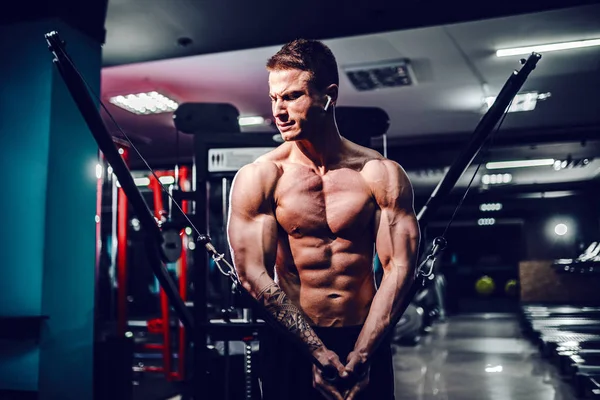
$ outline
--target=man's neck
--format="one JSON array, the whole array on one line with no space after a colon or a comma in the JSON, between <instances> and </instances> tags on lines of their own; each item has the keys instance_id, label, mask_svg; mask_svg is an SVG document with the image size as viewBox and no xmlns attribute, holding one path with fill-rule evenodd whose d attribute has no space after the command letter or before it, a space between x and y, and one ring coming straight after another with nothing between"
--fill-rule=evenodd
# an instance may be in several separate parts
<instances>
[{"instance_id":1,"label":"man's neck","mask_svg":"<svg viewBox=\"0 0 600 400\"><path fill-rule=\"evenodd\" d=\"M324 174L334 165L338 164L340 159L340 154L343 149L343 139L340 135L335 125L323 129L323 134L319 135L311 140L302 140L294 143L297 157L316 169L319 173Z\"/></svg>"}]
</instances>

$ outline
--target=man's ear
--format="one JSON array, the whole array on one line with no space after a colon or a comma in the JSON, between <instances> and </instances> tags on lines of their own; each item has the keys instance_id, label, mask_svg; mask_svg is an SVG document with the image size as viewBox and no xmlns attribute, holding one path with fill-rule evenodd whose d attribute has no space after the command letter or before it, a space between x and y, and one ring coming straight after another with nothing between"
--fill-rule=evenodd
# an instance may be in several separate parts
<instances>
[{"instance_id":1,"label":"man's ear","mask_svg":"<svg viewBox=\"0 0 600 400\"><path fill-rule=\"evenodd\" d=\"M325 95L330 96L331 98L331 102L334 106L336 102L337 103L339 91L339 87L335 84L330 84L325 90Z\"/></svg>"}]
</instances>

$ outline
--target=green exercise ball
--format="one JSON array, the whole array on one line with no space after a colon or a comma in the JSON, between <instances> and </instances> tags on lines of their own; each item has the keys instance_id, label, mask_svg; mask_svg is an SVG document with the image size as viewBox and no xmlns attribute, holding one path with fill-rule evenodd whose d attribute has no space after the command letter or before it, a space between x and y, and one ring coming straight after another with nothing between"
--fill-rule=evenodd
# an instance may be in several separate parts
<instances>
[{"instance_id":1,"label":"green exercise ball","mask_svg":"<svg viewBox=\"0 0 600 400\"><path fill-rule=\"evenodd\" d=\"M486 275L481 277L476 281L475 285L475 289L478 294L486 296L491 294L494 292L495 288L495 284L492 278Z\"/></svg>"},{"instance_id":2,"label":"green exercise ball","mask_svg":"<svg viewBox=\"0 0 600 400\"><path fill-rule=\"evenodd\" d=\"M505 287L505 292L507 295L512 297L517 295L518 288L517 281L516 279L511 279L506 282Z\"/></svg>"}]
</instances>

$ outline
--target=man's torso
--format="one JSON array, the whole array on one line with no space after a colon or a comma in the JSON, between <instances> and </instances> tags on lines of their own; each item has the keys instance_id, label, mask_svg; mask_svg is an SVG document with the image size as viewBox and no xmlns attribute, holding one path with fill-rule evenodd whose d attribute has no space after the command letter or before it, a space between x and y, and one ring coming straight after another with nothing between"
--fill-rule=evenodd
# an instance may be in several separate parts
<instances>
[{"instance_id":1,"label":"man's torso","mask_svg":"<svg viewBox=\"0 0 600 400\"><path fill-rule=\"evenodd\" d=\"M349 326L363 324L376 291L373 276L374 223L377 209L370 185L363 171L364 164L374 157L358 153L347 159L324 174L320 174L309 166L296 163L284 158L276 161L281 171L274 192L275 215L279 225L276 267L277 280L282 288L310 319L315 326Z\"/></svg>"}]
</instances>

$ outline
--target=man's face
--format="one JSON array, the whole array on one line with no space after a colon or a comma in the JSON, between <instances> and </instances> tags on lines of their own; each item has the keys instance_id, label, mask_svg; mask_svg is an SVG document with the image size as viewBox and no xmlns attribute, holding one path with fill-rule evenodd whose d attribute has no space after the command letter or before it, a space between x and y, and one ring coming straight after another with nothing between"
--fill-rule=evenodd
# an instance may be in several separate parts
<instances>
[{"instance_id":1,"label":"man's face","mask_svg":"<svg viewBox=\"0 0 600 400\"><path fill-rule=\"evenodd\" d=\"M288 141L304 139L309 139L316 130L316 123L321 119L318 115L321 108L321 103L315 99L316 95L309 82L310 72L294 69L282 70L271 71L269 75L269 86L270 90L269 95L271 99L273 115L278 128L284 140Z\"/></svg>"}]
</instances>

